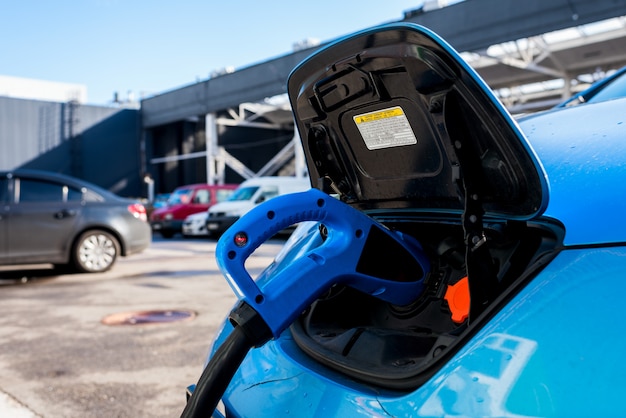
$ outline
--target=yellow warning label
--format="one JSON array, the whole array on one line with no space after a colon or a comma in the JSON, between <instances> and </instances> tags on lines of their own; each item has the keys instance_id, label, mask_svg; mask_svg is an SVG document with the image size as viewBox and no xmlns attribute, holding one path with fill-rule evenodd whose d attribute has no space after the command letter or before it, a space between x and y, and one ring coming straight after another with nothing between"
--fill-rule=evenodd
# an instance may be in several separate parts
<instances>
[{"instance_id":1,"label":"yellow warning label","mask_svg":"<svg viewBox=\"0 0 626 418\"><path fill-rule=\"evenodd\" d=\"M353 119L359 131L366 146L370 150L383 149L417 144L417 140L409 122L402 108L398 106L385 109L353 116Z\"/></svg>"},{"instance_id":2,"label":"yellow warning label","mask_svg":"<svg viewBox=\"0 0 626 418\"><path fill-rule=\"evenodd\" d=\"M354 119L357 124L374 121L387 118L403 116L404 114L403 110L399 107L395 107L393 108L387 109L379 111L369 113L356 116Z\"/></svg>"}]
</instances>

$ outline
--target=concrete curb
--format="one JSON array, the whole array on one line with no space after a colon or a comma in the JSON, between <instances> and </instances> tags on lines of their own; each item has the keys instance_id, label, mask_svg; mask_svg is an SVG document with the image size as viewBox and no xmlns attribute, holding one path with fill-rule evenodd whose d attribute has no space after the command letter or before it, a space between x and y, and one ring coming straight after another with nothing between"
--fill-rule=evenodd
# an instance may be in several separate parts
<instances>
[{"instance_id":1,"label":"concrete curb","mask_svg":"<svg viewBox=\"0 0 626 418\"><path fill-rule=\"evenodd\" d=\"M17 400L4 392L0 391L0 417L23 418L38 418L39 416L22 404Z\"/></svg>"}]
</instances>

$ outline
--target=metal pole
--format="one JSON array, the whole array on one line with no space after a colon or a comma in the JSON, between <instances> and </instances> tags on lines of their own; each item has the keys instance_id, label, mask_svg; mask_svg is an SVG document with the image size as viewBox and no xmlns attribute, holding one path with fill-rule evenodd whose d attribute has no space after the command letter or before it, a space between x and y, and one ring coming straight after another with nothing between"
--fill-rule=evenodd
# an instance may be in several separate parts
<instances>
[{"instance_id":1,"label":"metal pole","mask_svg":"<svg viewBox=\"0 0 626 418\"><path fill-rule=\"evenodd\" d=\"M205 115L206 154L206 161L207 183L210 184L224 184L224 170L218 170L219 159L218 154L218 133L215 113L209 113Z\"/></svg>"}]
</instances>

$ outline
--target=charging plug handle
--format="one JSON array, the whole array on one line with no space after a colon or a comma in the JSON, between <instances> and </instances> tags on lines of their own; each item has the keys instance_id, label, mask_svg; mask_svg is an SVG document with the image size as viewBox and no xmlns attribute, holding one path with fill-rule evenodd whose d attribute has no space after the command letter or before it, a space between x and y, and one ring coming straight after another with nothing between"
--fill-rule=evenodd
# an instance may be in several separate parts
<instances>
[{"instance_id":1,"label":"charging plug handle","mask_svg":"<svg viewBox=\"0 0 626 418\"><path fill-rule=\"evenodd\" d=\"M429 270L429 262L418 243L409 237L389 230L370 217L342 202L316 189L276 197L254 208L229 228L221 237L216 248L216 261L230 285L240 300L244 300L262 316L276 338L320 295L336 284L346 285L396 305L405 305L414 301L423 292L423 281ZM305 221L315 221L324 225L329 233L323 243L317 247L311 248L272 274L265 275L257 281L253 280L246 268L245 261L261 244L286 227ZM376 257L376 253L368 254L368 242L384 242L395 248L394 252L403 255L404 264L414 266L403 274L392 277L385 274L394 269L393 264L383 268L376 268L376 263L362 261Z\"/></svg>"}]
</instances>

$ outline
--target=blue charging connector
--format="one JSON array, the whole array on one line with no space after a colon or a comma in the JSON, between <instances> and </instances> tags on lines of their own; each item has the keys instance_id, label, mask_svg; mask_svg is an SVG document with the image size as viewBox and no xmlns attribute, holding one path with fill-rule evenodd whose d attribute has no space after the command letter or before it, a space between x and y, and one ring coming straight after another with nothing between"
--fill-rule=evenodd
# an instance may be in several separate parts
<instances>
[{"instance_id":1,"label":"blue charging connector","mask_svg":"<svg viewBox=\"0 0 626 418\"><path fill-rule=\"evenodd\" d=\"M276 197L254 208L229 228L219 240L216 251L218 265L240 300L228 317L234 328L222 345L218 348L204 370L182 413L181 418L199 418L212 413L234 374L250 349L264 344L273 337L277 338L313 301L335 285L346 285L396 305L405 305L414 301L423 292L424 282L431 266L420 245L414 238L388 229L358 210L316 189L309 191ZM245 262L256 249L277 233L292 225L309 221L318 222L322 230L314 245L299 247L299 253L289 258L288 262L278 268L267 269L255 281L245 268Z\"/></svg>"},{"instance_id":2,"label":"blue charging connector","mask_svg":"<svg viewBox=\"0 0 626 418\"><path fill-rule=\"evenodd\" d=\"M216 256L219 267L237 296L251 306L262 317L275 338L298 317L316 298L336 284L349 286L396 305L405 305L415 300L423 291L425 277L429 270L428 259L415 239L385 228L372 218L342 202L316 189L311 189L307 191L276 197L252 209L223 234L217 245ZM245 267L245 261L261 245L278 232L290 226L305 221L315 221L323 224L327 232L322 243L294 259L286 266L269 275L262 275L258 281L253 280ZM366 250L375 242L382 243L387 251L392 247L397 259L405 260L410 267L403 269L402 274L386 277L384 269L397 270L393 265L373 269L365 266L372 261L363 257L375 257L374 250ZM370 270L382 271L381 275L374 275ZM378 260L378 263L388 263L388 260Z\"/></svg>"}]
</instances>

